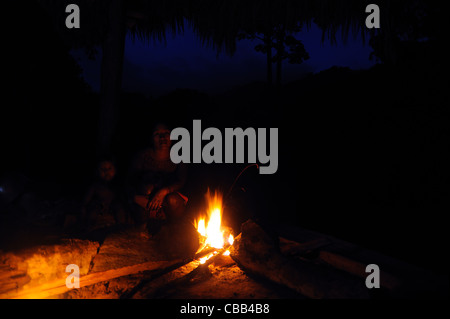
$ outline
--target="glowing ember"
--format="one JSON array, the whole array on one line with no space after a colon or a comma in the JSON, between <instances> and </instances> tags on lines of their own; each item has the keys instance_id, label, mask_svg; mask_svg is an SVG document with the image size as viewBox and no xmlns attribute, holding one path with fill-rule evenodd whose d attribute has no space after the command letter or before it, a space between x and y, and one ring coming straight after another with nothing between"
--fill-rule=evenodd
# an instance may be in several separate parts
<instances>
[{"instance_id":1,"label":"glowing ember","mask_svg":"<svg viewBox=\"0 0 450 319\"><path fill-rule=\"evenodd\" d=\"M228 238L228 243L231 245L233 245L234 241L234 238L232 234L230 234Z\"/></svg>"},{"instance_id":2,"label":"glowing ember","mask_svg":"<svg viewBox=\"0 0 450 319\"><path fill-rule=\"evenodd\" d=\"M226 243L232 246L234 238L230 233L226 239L225 230L221 227L222 211L222 195L216 191L212 197L209 188L206 196L208 204L207 218L200 218L196 223L196 228L199 233L204 241L199 250L200 251L204 249L207 246L219 249L223 248ZM202 264L211 257L214 255L212 254L207 256L200 259L200 261Z\"/></svg>"},{"instance_id":3,"label":"glowing ember","mask_svg":"<svg viewBox=\"0 0 450 319\"><path fill-rule=\"evenodd\" d=\"M199 259L200 264L203 264L210 258L215 254L212 253L210 254L209 254L206 256Z\"/></svg>"}]
</instances>

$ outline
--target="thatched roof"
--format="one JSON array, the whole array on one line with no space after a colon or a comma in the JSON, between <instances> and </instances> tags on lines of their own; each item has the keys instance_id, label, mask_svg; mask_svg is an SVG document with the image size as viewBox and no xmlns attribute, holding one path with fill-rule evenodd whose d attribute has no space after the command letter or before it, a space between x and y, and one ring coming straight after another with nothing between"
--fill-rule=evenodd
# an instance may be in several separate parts
<instances>
[{"instance_id":1,"label":"thatched roof","mask_svg":"<svg viewBox=\"0 0 450 319\"><path fill-rule=\"evenodd\" d=\"M327 38L334 41L339 33L345 41L350 34L354 36L361 35L365 37L369 31L365 26L366 13L364 8L373 1L367 0L180 0L126 0L124 4L129 34L138 39L149 41L164 41L167 35L182 32L187 25L192 28L204 44L231 53L235 50L236 40L238 32L257 32L281 24L287 27L297 25L309 27L313 21L323 30L323 39ZM85 47L101 43L108 22L107 11L110 0L77 0L81 13L81 29L65 29L65 8L72 0L37 0L48 12L51 18L69 44L74 47ZM407 27L401 24L408 23L404 16L414 14L412 3L420 3L420 0L380 0L376 3L381 7L382 32L389 32Z\"/></svg>"}]
</instances>

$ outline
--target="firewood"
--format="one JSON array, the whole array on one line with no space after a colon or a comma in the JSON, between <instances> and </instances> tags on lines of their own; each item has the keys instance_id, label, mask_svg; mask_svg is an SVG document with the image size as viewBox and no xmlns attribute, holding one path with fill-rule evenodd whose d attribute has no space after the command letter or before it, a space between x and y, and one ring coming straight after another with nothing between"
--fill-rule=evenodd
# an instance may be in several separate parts
<instances>
[{"instance_id":1,"label":"firewood","mask_svg":"<svg viewBox=\"0 0 450 319\"><path fill-rule=\"evenodd\" d=\"M88 273L93 256L97 253L99 244L88 240L74 239L62 239L57 244L33 246L14 251L4 252L0 252L0 298L9 298L21 292L38 287L46 283L55 282L59 280L61 284L65 284L65 279L68 275L65 271L67 265L71 264L75 264L79 266L80 275L84 275Z\"/></svg>"},{"instance_id":2,"label":"firewood","mask_svg":"<svg viewBox=\"0 0 450 319\"><path fill-rule=\"evenodd\" d=\"M365 279L368 275L365 270L367 265L348 257L343 256L336 253L331 252L327 251L321 251L319 257L322 260L328 264L336 268L347 272L353 274L357 276ZM398 289L401 285L400 280L393 275L384 271L381 268L380 273L380 282L381 286L386 288L392 290Z\"/></svg>"},{"instance_id":3,"label":"firewood","mask_svg":"<svg viewBox=\"0 0 450 319\"><path fill-rule=\"evenodd\" d=\"M281 252L285 255L300 256L307 254L311 252L327 246L331 244L331 242L325 238L321 238L309 241L304 243L300 243L281 237L279 239Z\"/></svg>"},{"instance_id":4,"label":"firewood","mask_svg":"<svg viewBox=\"0 0 450 319\"><path fill-rule=\"evenodd\" d=\"M80 288L86 286L124 276L157 269L163 269L180 262L180 260L175 261L159 261L157 262L153 261L126 267L88 274L79 278ZM70 290L66 285L65 278L43 284L27 289L23 289L17 292L10 292L0 295L0 298L9 299L39 299L61 294Z\"/></svg>"},{"instance_id":5,"label":"firewood","mask_svg":"<svg viewBox=\"0 0 450 319\"><path fill-rule=\"evenodd\" d=\"M231 256L237 263L242 268L248 273L252 273L270 280L274 282L288 287L307 297L317 299L322 299L335 298L340 299L349 298L354 299L369 298L369 292L365 285L365 281L330 267L314 264L310 262L297 260L292 260L280 253L273 241L262 229L259 225L250 220L242 224L241 234L235 238L235 241L230 250Z\"/></svg>"},{"instance_id":6,"label":"firewood","mask_svg":"<svg viewBox=\"0 0 450 319\"><path fill-rule=\"evenodd\" d=\"M151 295L152 298L163 298L170 295L180 287L185 287L195 282L206 280L211 276L208 266L214 263L220 259L225 251L230 247L226 245L224 248L214 251L215 255L211 257L202 264L199 265L194 269L185 275L175 279L166 284L162 285L159 287L155 287L153 292ZM147 291L147 298L149 294Z\"/></svg>"},{"instance_id":7,"label":"firewood","mask_svg":"<svg viewBox=\"0 0 450 319\"><path fill-rule=\"evenodd\" d=\"M98 283L125 276L139 273L148 274L145 280L149 281L181 267L191 262L217 250L213 248L207 248L196 254L193 258L183 259L177 259L169 261L151 261L124 267L102 271L97 271L80 277L80 288ZM21 272L15 271L10 271L6 274L6 272L1 276L8 280L7 284L1 286L8 289L2 289L3 293L0 293L0 298L9 299L29 299L46 298L62 294L70 290L66 286L65 277L35 286L18 290L16 289L24 284L20 285L15 281L21 280L22 281L26 279L26 276L17 276L20 275L25 275ZM12 283L11 276L17 279Z\"/></svg>"}]
</instances>

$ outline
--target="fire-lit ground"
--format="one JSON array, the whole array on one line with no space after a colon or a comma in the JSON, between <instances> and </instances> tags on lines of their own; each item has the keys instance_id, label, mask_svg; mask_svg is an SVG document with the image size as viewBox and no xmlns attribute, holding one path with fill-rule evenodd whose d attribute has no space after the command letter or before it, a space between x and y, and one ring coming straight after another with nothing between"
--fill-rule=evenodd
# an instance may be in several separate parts
<instances>
[{"instance_id":1,"label":"fire-lit ground","mask_svg":"<svg viewBox=\"0 0 450 319\"><path fill-rule=\"evenodd\" d=\"M221 259L222 264L211 264L206 271L201 274L195 279L183 285L173 285L167 289L162 289L156 292L149 284L149 287L144 287L135 296L135 298L173 298L224 299L242 298L243 299L263 299L268 298L272 299L283 298L304 298L304 297L283 286L273 284L268 281L264 281L250 277L229 257ZM176 276L181 276L185 275L197 267L198 263L194 263L191 265L181 268Z\"/></svg>"},{"instance_id":2,"label":"fire-lit ground","mask_svg":"<svg viewBox=\"0 0 450 319\"><path fill-rule=\"evenodd\" d=\"M255 280L248 276L236 263L230 256L229 248L233 245L234 239L231 229L222 225L223 198L221 193L217 192L211 193L209 189L205 197L207 206L205 213L201 214L194 222L195 227L199 241L195 259L186 263L182 261L175 266L173 270L163 271L162 275L149 273L138 276L132 275L93 285L80 290L70 291L60 297L67 298L220 298L303 298L303 296L285 287L271 283L266 280ZM126 266L118 256L130 255L131 247L140 241L142 246L134 248L134 255L142 258L142 251L149 253L147 258L132 261L136 263L154 259L163 260L166 255L165 249L172 245L160 245L156 242L142 240L138 233L136 238L129 240L130 233L122 233L106 241L94 261L93 271L105 271L113 265L120 266ZM154 239L158 241L162 238L157 235ZM173 244L177 246L182 243L178 241ZM171 255L177 257L177 253ZM190 246L185 249L189 250Z\"/></svg>"},{"instance_id":3,"label":"fire-lit ground","mask_svg":"<svg viewBox=\"0 0 450 319\"><path fill-rule=\"evenodd\" d=\"M201 265L200 260L195 260L157 277L151 271L146 273L144 269L138 272L123 276L120 272L134 265L147 265L148 269L160 266L164 267L177 262L179 260L161 261L163 256L157 251L155 240L143 238L136 232L131 230L110 234L102 244L85 240L72 240L60 245L46 245L2 255L2 279L10 273L12 278L8 279L12 288L1 292L3 298L105 298L109 299L126 298L302 298L302 296L285 287L249 276L228 256L222 256L192 276L192 272ZM109 271L117 271L111 276L121 276L79 288L65 289L65 264L79 262L82 279L91 274L101 276ZM53 292L64 292L53 294L45 293L47 282L52 287L60 287ZM2 284L2 290L6 290L6 286Z\"/></svg>"},{"instance_id":4,"label":"fire-lit ground","mask_svg":"<svg viewBox=\"0 0 450 319\"><path fill-rule=\"evenodd\" d=\"M331 299L380 298L440 298L445 295L448 277L438 276L403 262L323 234L296 227L279 228L277 233L284 234L276 239L262 227L251 220L242 223L239 234L233 234L232 228L222 225L223 211L221 194L207 191L205 209L193 220L184 220L163 226L153 237L143 236L142 231L134 227L111 230L100 239L90 238L61 237L44 244L37 241L23 247L0 252L0 298L111 298L142 298L146 299L171 298L306 298ZM381 289L374 291L365 286L367 264L377 264L381 269ZM67 286L68 273L66 266L76 264L79 268L80 288ZM39 239L36 235L28 234L29 239Z\"/></svg>"},{"instance_id":5,"label":"fire-lit ground","mask_svg":"<svg viewBox=\"0 0 450 319\"><path fill-rule=\"evenodd\" d=\"M303 230L296 233L296 241L281 239L278 253L272 248L256 224L248 222L243 225L243 232L236 238L231 250L231 256L214 256L203 264L197 259L166 259L155 239L143 238L140 233L131 229L112 233L101 243L88 240L68 239L52 245L42 245L0 254L0 298L211 298L372 298L365 286L364 260L377 260L382 270L382 293L389 298L408 297L439 296L446 279L434 277L403 263L320 234ZM67 289L65 267L72 262L80 266L80 288Z\"/></svg>"},{"instance_id":6,"label":"fire-lit ground","mask_svg":"<svg viewBox=\"0 0 450 319\"><path fill-rule=\"evenodd\" d=\"M222 225L222 194L208 191L206 195L206 207L195 220L166 225L153 237L144 236L141 230L131 227L106 233L106 237L97 241L93 239L55 238L53 242L30 244L23 247L0 253L0 280L2 284L0 291L0 297L7 298L204 298L304 298L300 294L285 287L260 278L256 279L246 274L230 256L230 249L234 239L231 228ZM69 289L66 285L67 272L66 265L76 264L80 271L80 287Z\"/></svg>"},{"instance_id":7,"label":"fire-lit ground","mask_svg":"<svg viewBox=\"0 0 450 319\"><path fill-rule=\"evenodd\" d=\"M250 277L229 257L223 257L199 272L192 278L191 274L201 265L199 261L193 261L164 275L148 281L152 274L130 275L78 289L77 288L57 297L64 298L135 298L139 299L178 298L196 298L200 299L233 298L304 298L299 294L281 286L273 284L266 280L257 279Z\"/></svg>"}]
</instances>

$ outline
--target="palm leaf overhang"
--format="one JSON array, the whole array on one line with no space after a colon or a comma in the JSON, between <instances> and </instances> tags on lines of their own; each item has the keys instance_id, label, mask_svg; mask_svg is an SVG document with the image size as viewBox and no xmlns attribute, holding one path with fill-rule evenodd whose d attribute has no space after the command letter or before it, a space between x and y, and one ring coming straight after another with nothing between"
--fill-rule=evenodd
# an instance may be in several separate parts
<instances>
[{"instance_id":1,"label":"palm leaf overhang","mask_svg":"<svg viewBox=\"0 0 450 319\"><path fill-rule=\"evenodd\" d=\"M288 30L296 26L305 26L308 30L314 21L323 31L322 40L328 39L335 43L339 34L344 42L349 36L366 38L370 31L365 26L366 13L365 8L372 0L128 0L123 2L126 26L131 37L138 40L164 42L167 36L183 32L186 26L191 27L201 42L205 45L231 55L235 51L237 36L240 32L261 32L281 24ZM95 46L101 43L109 22L107 13L110 0L77 0L82 16L82 28L75 30L65 29L65 8L72 0L37 0L45 9L69 45L74 48ZM376 2L381 7L381 30L387 34L392 34L407 27L408 20L407 15L411 15L411 0L380 0Z\"/></svg>"}]
</instances>

